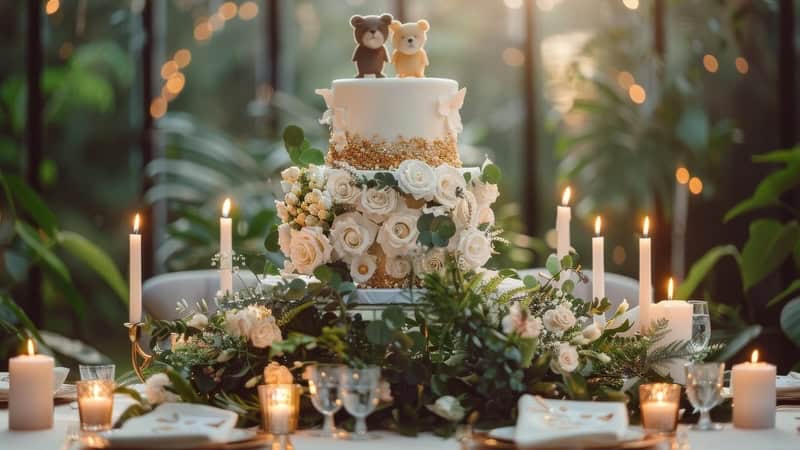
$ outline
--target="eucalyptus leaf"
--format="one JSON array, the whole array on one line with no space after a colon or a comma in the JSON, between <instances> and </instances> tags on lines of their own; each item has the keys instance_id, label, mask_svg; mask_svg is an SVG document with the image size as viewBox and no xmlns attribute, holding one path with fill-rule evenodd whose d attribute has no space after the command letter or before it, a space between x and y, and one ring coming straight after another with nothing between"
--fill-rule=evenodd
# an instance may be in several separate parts
<instances>
[{"instance_id":1,"label":"eucalyptus leaf","mask_svg":"<svg viewBox=\"0 0 800 450\"><path fill-rule=\"evenodd\" d=\"M481 176L481 181L485 183L492 184L499 184L502 179L502 173L499 167L490 163L483 166Z\"/></svg>"},{"instance_id":2,"label":"eucalyptus leaf","mask_svg":"<svg viewBox=\"0 0 800 450\"><path fill-rule=\"evenodd\" d=\"M547 259L545 266L551 276L557 275L561 270L561 264L556 254L550 254Z\"/></svg>"},{"instance_id":3,"label":"eucalyptus leaf","mask_svg":"<svg viewBox=\"0 0 800 450\"><path fill-rule=\"evenodd\" d=\"M280 251L279 238L278 226L274 224L271 228L264 241L264 246L267 251L272 252L276 252Z\"/></svg>"},{"instance_id":4,"label":"eucalyptus leaf","mask_svg":"<svg viewBox=\"0 0 800 450\"><path fill-rule=\"evenodd\" d=\"M314 148L306 148L301 151L298 157L298 163L303 166L307 166L312 164L316 165L320 165L324 164L324 156L322 151L318 149Z\"/></svg>"},{"instance_id":5,"label":"eucalyptus leaf","mask_svg":"<svg viewBox=\"0 0 800 450\"><path fill-rule=\"evenodd\" d=\"M289 125L284 129L283 136L284 143L287 148L298 147L302 145L305 138L303 130L299 127L294 125Z\"/></svg>"}]
</instances>

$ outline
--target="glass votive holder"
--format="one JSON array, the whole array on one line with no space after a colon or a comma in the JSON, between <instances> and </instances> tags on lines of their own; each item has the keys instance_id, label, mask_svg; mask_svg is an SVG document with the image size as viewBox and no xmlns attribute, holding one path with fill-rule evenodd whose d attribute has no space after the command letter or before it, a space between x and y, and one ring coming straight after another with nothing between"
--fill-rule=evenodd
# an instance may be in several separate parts
<instances>
[{"instance_id":1,"label":"glass votive holder","mask_svg":"<svg viewBox=\"0 0 800 450\"><path fill-rule=\"evenodd\" d=\"M115 364L97 365L86 365L80 364L79 367L80 376L81 380L109 380L113 381L115 378Z\"/></svg>"},{"instance_id":2,"label":"glass votive holder","mask_svg":"<svg viewBox=\"0 0 800 450\"><path fill-rule=\"evenodd\" d=\"M276 435L287 435L292 433L296 430L298 422L300 399L300 386L295 384L268 384L258 386L259 401L262 418L262 425L265 432Z\"/></svg>"},{"instance_id":3,"label":"glass votive holder","mask_svg":"<svg viewBox=\"0 0 800 450\"><path fill-rule=\"evenodd\" d=\"M677 384L663 383L652 383L639 386L639 395L642 424L645 432L649 434L666 435L673 435L677 429L679 404L681 392L681 386Z\"/></svg>"},{"instance_id":4,"label":"glass votive holder","mask_svg":"<svg viewBox=\"0 0 800 450\"><path fill-rule=\"evenodd\" d=\"M109 430L112 425L112 418L114 387L114 382L110 380L81 380L76 383L81 430L84 431L93 432Z\"/></svg>"}]
</instances>

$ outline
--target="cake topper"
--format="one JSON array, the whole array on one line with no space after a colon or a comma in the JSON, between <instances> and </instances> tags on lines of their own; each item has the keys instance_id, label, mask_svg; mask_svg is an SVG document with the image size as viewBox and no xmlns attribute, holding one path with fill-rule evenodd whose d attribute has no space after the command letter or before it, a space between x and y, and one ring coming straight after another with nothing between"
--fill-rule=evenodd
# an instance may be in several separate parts
<instances>
[{"instance_id":1,"label":"cake topper","mask_svg":"<svg viewBox=\"0 0 800 450\"><path fill-rule=\"evenodd\" d=\"M355 63L357 70L356 78L363 78L368 75L373 75L377 78L384 78L383 68L385 62L389 62L388 51L384 45L389 35L389 26L394 18L389 14L382 14L381 16L373 15L363 16L357 15L351 16L350 23L354 32L354 38L357 45L351 59Z\"/></svg>"},{"instance_id":2,"label":"cake topper","mask_svg":"<svg viewBox=\"0 0 800 450\"><path fill-rule=\"evenodd\" d=\"M423 47L427 38L426 33L430 28L429 23L425 20L420 20L416 22L411 22L403 24L398 21L392 21L390 27L392 34L392 43L394 48L391 61L395 66L396 72L398 77L424 77L425 67L429 65L429 61L426 53Z\"/></svg>"}]
</instances>

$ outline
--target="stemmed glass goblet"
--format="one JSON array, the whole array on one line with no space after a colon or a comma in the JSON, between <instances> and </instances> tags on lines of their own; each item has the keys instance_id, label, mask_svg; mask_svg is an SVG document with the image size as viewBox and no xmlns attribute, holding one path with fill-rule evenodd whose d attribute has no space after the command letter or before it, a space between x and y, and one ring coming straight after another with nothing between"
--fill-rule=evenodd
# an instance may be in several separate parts
<instances>
[{"instance_id":1,"label":"stemmed glass goblet","mask_svg":"<svg viewBox=\"0 0 800 450\"><path fill-rule=\"evenodd\" d=\"M339 391L345 410L357 419L354 431L348 438L355 440L364 440L378 437L367 434L366 418L378 406L380 394L379 389L381 372L378 366L369 366L361 369L353 368L347 368L341 371Z\"/></svg>"},{"instance_id":2,"label":"stemmed glass goblet","mask_svg":"<svg viewBox=\"0 0 800 450\"><path fill-rule=\"evenodd\" d=\"M711 326L708 305L706 301L698 300L689 300L688 302L692 308L692 333L689 345L690 350L694 353L702 352L708 345L711 335Z\"/></svg>"},{"instance_id":3,"label":"stemmed glass goblet","mask_svg":"<svg viewBox=\"0 0 800 450\"><path fill-rule=\"evenodd\" d=\"M721 399L721 390L723 386L724 363L694 363L686 365L686 390L688 399L695 408L700 411L700 417L697 423L690 429L702 431L718 430L722 429L722 425L712 422L710 416L710 411Z\"/></svg>"},{"instance_id":4,"label":"stemmed glass goblet","mask_svg":"<svg viewBox=\"0 0 800 450\"><path fill-rule=\"evenodd\" d=\"M341 375L345 368L343 365L331 364L318 364L309 367L309 389L312 403L316 410L324 415L324 422L322 430L314 435L321 437L337 437L334 419L334 414L342 408L342 401L339 395L339 390Z\"/></svg>"}]
</instances>

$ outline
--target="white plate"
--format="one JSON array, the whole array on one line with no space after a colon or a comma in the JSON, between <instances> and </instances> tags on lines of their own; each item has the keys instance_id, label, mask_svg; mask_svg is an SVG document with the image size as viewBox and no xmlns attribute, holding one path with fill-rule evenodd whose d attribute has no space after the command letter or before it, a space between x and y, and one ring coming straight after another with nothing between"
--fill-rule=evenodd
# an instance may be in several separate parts
<instances>
[{"instance_id":1,"label":"white plate","mask_svg":"<svg viewBox=\"0 0 800 450\"><path fill-rule=\"evenodd\" d=\"M76 389L75 385L63 384L69 373L69 368L61 367L54 367L54 398L59 399L76 399ZM10 386L9 382L10 377L8 372L0 372L0 401L7 401Z\"/></svg>"},{"instance_id":2,"label":"white plate","mask_svg":"<svg viewBox=\"0 0 800 450\"><path fill-rule=\"evenodd\" d=\"M644 439L645 435L644 431L639 429L628 428L621 438L611 442L608 441L598 442L598 445L609 445L620 444ZM508 426L494 429L489 432L490 437L497 439L514 442L515 430L515 426ZM548 443L547 448L558 448L558 443ZM572 444L568 444L567 447L572 448ZM521 447L524 448L536 448L534 447Z\"/></svg>"}]
</instances>

